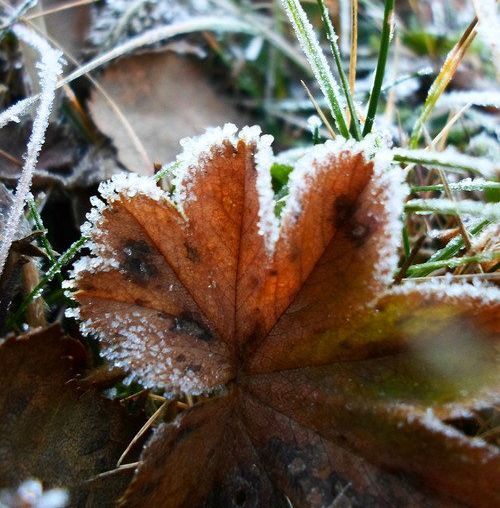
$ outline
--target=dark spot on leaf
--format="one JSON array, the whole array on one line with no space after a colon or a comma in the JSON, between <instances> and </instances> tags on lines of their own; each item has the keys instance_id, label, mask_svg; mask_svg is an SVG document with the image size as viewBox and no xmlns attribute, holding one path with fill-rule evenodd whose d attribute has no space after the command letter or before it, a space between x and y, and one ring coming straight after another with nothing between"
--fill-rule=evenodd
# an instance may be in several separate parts
<instances>
[{"instance_id":1,"label":"dark spot on leaf","mask_svg":"<svg viewBox=\"0 0 500 508\"><path fill-rule=\"evenodd\" d=\"M192 313L187 312L183 312L178 316L174 319L174 323L170 330L187 334L195 338L206 342L211 341L213 337L210 331L205 327L197 320L195 318Z\"/></svg>"},{"instance_id":2,"label":"dark spot on leaf","mask_svg":"<svg viewBox=\"0 0 500 508\"><path fill-rule=\"evenodd\" d=\"M357 208L357 203L344 195L340 195L334 202L333 215L333 224L338 229L342 229L348 238L350 238L354 245L358 248L364 244L370 235L371 231L371 227L370 224L361 223L356 220L355 216Z\"/></svg>"},{"instance_id":3,"label":"dark spot on leaf","mask_svg":"<svg viewBox=\"0 0 500 508\"><path fill-rule=\"evenodd\" d=\"M185 241L184 245L186 249L186 254L188 259L194 263L198 263L201 259L199 253L197 249L186 242Z\"/></svg>"},{"instance_id":4,"label":"dark spot on leaf","mask_svg":"<svg viewBox=\"0 0 500 508\"><path fill-rule=\"evenodd\" d=\"M350 221L354 214L356 209L356 205L348 196L344 195L339 195L335 200L333 204L332 218L332 222L335 228L339 229L344 227L348 221Z\"/></svg>"},{"instance_id":5,"label":"dark spot on leaf","mask_svg":"<svg viewBox=\"0 0 500 508\"><path fill-rule=\"evenodd\" d=\"M185 362L186 360L186 356L183 354L179 354L176 358L177 361L180 362Z\"/></svg>"},{"instance_id":6,"label":"dark spot on leaf","mask_svg":"<svg viewBox=\"0 0 500 508\"><path fill-rule=\"evenodd\" d=\"M130 239L126 241L123 247L123 259L120 265L120 269L124 271L126 277L134 282L141 284L145 284L155 276L157 275L158 271L152 259L153 253L147 243L141 240L139 241Z\"/></svg>"}]
</instances>

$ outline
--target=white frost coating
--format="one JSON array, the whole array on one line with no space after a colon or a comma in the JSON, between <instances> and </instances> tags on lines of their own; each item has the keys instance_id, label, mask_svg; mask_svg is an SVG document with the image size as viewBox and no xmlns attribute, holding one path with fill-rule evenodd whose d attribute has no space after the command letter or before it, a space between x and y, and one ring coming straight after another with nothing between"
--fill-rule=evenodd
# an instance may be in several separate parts
<instances>
[{"instance_id":1,"label":"white frost coating","mask_svg":"<svg viewBox=\"0 0 500 508\"><path fill-rule=\"evenodd\" d=\"M279 235L279 222L274 212L275 206L275 201L270 170L273 160L273 154L271 146L273 141L273 137L269 135L261 135L261 129L258 126L246 127L241 130L240 138L248 144L255 144L255 153L254 157L257 174L256 181L256 188L259 200L259 220L258 224L259 232L263 237L268 253L272 253Z\"/></svg>"},{"instance_id":2,"label":"white frost coating","mask_svg":"<svg viewBox=\"0 0 500 508\"><path fill-rule=\"evenodd\" d=\"M493 56L493 62L499 74L500 72L500 44L499 40L500 24L500 17L498 13L497 0L473 0L474 6L478 20L477 31L480 37L490 46Z\"/></svg>"},{"instance_id":3,"label":"white frost coating","mask_svg":"<svg viewBox=\"0 0 500 508\"><path fill-rule=\"evenodd\" d=\"M423 149L417 149L413 150L400 148L393 149L393 156L403 158L410 162L455 168L467 170L477 173L486 178L491 178L496 175L497 169L495 163L485 158L473 157L460 153L450 147L441 152L437 152Z\"/></svg>"},{"instance_id":4,"label":"white frost coating","mask_svg":"<svg viewBox=\"0 0 500 508\"><path fill-rule=\"evenodd\" d=\"M239 133L237 127L233 124L228 123L222 127L210 128L202 135L181 140L183 151L176 159L175 175L172 183L175 187L173 199L179 209L183 212L183 204L194 198L190 191L199 171L203 171L204 167L213 155L217 148L222 148L226 142L236 148L239 141L243 141L248 145L255 145L254 157L257 174L256 188L259 199L259 233L263 236L268 252L272 252L278 236L278 221L274 214L275 205L270 170L274 158L271 146L274 138L269 135L261 135L261 130L259 126L243 127Z\"/></svg>"},{"instance_id":5,"label":"white frost coating","mask_svg":"<svg viewBox=\"0 0 500 508\"><path fill-rule=\"evenodd\" d=\"M116 367L123 368L128 372L128 376L123 380L126 385L136 381L146 388L160 388L165 390L171 395L181 392L193 395L201 395L213 392L217 387L208 389L198 375L191 370L178 368L173 361L173 350L168 343L168 330L158 329L146 316L141 318L142 314L136 311L130 312L105 313L98 319L86 319L80 323L80 329L83 335L92 334L100 340L102 345L101 354ZM116 335L114 342L110 344L108 335L100 330L111 327ZM146 362L142 360L152 355L156 358L156 362ZM146 337L153 337L158 343L153 345ZM71 316L75 309L71 309Z\"/></svg>"},{"instance_id":6,"label":"white frost coating","mask_svg":"<svg viewBox=\"0 0 500 508\"><path fill-rule=\"evenodd\" d=\"M190 191L198 172L202 167L211 157L215 149L221 147L226 143L236 146L236 138L237 128L234 124L228 123L221 127L209 128L201 136L184 138L180 141L183 151L177 156L175 166L174 176L172 183L175 187L173 198L179 209L183 211L183 203L192 198Z\"/></svg>"},{"instance_id":7,"label":"white frost coating","mask_svg":"<svg viewBox=\"0 0 500 508\"><path fill-rule=\"evenodd\" d=\"M345 110L345 100L334 77L316 36L314 30L298 0L282 0L283 6L293 27L302 49L307 58L316 79L320 86L320 88L330 107L334 118L336 118L336 114L331 105L329 88L333 94L335 99L341 110ZM304 27L303 32L299 27L299 23Z\"/></svg>"},{"instance_id":8,"label":"white frost coating","mask_svg":"<svg viewBox=\"0 0 500 508\"><path fill-rule=\"evenodd\" d=\"M391 166L392 156L390 150L381 150L374 157L374 174L372 180L373 192L379 202L384 203L384 222L386 222L384 243L379 248L377 252L378 257L375 262L374 275L379 282L387 286L392 282L394 273L397 268L399 260L398 254L402 239L401 228L402 228L401 217L403 212L404 204L409 193L409 189L405 182L405 174L399 166Z\"/></svg>"},{"instance_id":9,"label":"white frost coating","mask_svg":"<svg viewBox=\"0 0 500 508\"><path fill-rule=\"evenodd\" d=\"M440 213L446 215L468 214L473 216L486 218L491 221L500 221L500 203L484 203L479 201L467 200L465 199L457 201L446 199L414 199L407 202L407 208L421 214L436 213Z\"/></svg>"},{"instance_id":10,"label":"white frost coating","mask_svg":"<svg viewBox=\"0 0 500 508\"><path fill-rule=\"evenodd\" d=\"M457 440L462 442L466 441L467 445L471 447L483 449L487 454L484 460L496 457L496 450L494 446L489 445L487 441L478 437L472 437L466 436L461 432L450 425L445 424L434 412L432 408L428 407L424 413L415 411L414 407L403 404L399 409L405 409L407 413L406 422L410 425L414 425L417 421L426 427L430 432L441 434L452 440ZM406 423L402 419L399 425L402 428ZM394 408L398 411L398 406Z\"/></svg>"},{"instance_id":11,"label":"white frost coating","mask_svg":"<svg viewBox=\"0 0 500 508\"><path fill-rule=\"evenodd\" d=\"M333 141L328 141L322 145L317 145L312 148L301 158L297 162L289 178L289 195L281 216L281 231L284 235L288 225L294 222L301 211L304 197L322 171L330 170L333 164L339 164L343 158L350 157L361 153L366 161L372 160L374 165L374 173L369 185L374 199L383 204L385 216L382 221L386 224L383 246L378 249L378 258L374 267L374 276L382 285L387 285L392 281L393 273L398 263L398 250L400 246L401 234L401 223L400 219L408 192L408 188L404 181L404 174L398 166L391 166L392 154L390 150L385 147L386 142L375 135L371 135L359 142L338 137Z\"/></svg>"},{"instance_id":12,"label":"white frost coating","mask_svg":"<svg viewBox=\"0 0 500 508\"><path fill-rule=\"evenodd\" d=\"M37 64L41 88L40 101L34 121L31 136L29 140L25 157L25 162L17 185L15 197L7 219L3 237L0 244L0 275L2 272L23 211L25 200L31 186L32 177L44 139L55 94L57 79L62 70L61 61L62 53L53 49L44 39L25 27L17 24L13 28L15 35L40 53L40 60Z\"/></svg>"},{"instance_id":13,"label":"white frost coating","mask_svg":"<svg viewBox=\"0 0 500 508\"><path fill-rule=\"evenodd\" d=\"M19 101L0 114L0 129L6 125L11 122L16 122L17 124L20 120L20 116L27 113L35 103L38 99L38 96L34 96L23 99Z\"/></svg>"},{"instance_id":14,"label":"white frost coating","mask_svg":"<svg viewBox=\"0 0 500 508\"><path fill-rule=\"evenodd\" d=\"M500 288L482 283L479 279L473 279L473 284L462 281L455 281L452 274L448 274L444 278L436 279L431 278L424 282L419 282L408 280L403 283L388 290L387 294L402 295L406 295L413 292L416 292L430 298L435 298L452 303L455 301L466 300L473 300L487 305L500 304Z\"/></svg>"},{"instance_id":15,"label":"white frost coating","mask_svg":"<svg viewBox=\"0 0 500 508\"><path fill-rule=\"evenodd\" d=\"M56 488L44 491L42 483L37 479L30 478L22 482L17 489L8 489L0 490L0 507L4 508L13 507L51 508L63 508L69 505L69 494L67 490L62 488Z\"/></svg>"},{"instance_id":16,"label":"white frost coating","mask_svg":"<svg viewBox=\"0 0 500 508\"><path fill-rule=\"evenodd\" d=\"M288 182L289 191L286 203L281 216L281 221L282 227L300 213L302 208L301 204L304 194L308 191L314 180L321 172L326 170L334 163L340 160L347 155L351 156L362 152L367 158L374 150L374 136L367 136L363 141L359 142L339 136L334 140L328 140L324 144L316 145L307 151L296 162L293 170L290 174Z\"/></svg>"},{"instance_id":17,"label":"white frost coating","mask_svg":"<svg viewBox=\"0 0 500 508\"><path fill-rule=\"evenodd\" d=\"M439 108L461 107L469 104L487 107L493 107L500 108L500 93L498 90L484 91L476 91L454 91L443 95L437 103Z\"/></svg>"},{"instance_id":18,"label":"white frost coating","mask_svg":"<svg viewBox=\"0 0 500 508\"><path fill-rule=\"evenodd\" d=\"M159 187L153 178L144 177L134 173L119 173L111 177L110 181L102 182L99 187L99 191L102 197L109 203L110 203L124 196L128 198L132 198L139 194L147 196L154 200L168 199L168 195Z\"/></svg>"}]
</instances>

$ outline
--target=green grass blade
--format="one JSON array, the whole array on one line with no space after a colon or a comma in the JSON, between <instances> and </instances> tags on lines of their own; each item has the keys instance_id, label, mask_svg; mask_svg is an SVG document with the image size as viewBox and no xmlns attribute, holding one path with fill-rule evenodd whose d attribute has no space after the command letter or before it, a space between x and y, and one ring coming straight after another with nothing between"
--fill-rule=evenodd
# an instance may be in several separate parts
<instances>
[{"instance_id":1,"label":"green grass blade","mask_svg":"<svg viewBox=\"0 0 500 508\"><path fill-rule=\"evenodd\" d=\"M464 246L464 241L462 235L458 235L450 241L449 241L447 245L433 254L427 262L430 263L448 259L456 255ZM468 230L469 235L475 236L485 229L491 222L485 219L480 219L475 221L471 227ZM426 263L423 263L419 269L414 267L408 275L415 277L425 277L434 270L434 269L426 267Z\"/></svg>"},{"instance_id":2,"label":"green grass blade","mask_svg":"<svg viewBox=\"0 0 500 508\"><path fill-rule=\"evenodd\" d=\"M309 21L305 12L301 6L299 0L282 0L283 6L293 27L300 44L308 60L314 75L329 105L333 117L339 131L347 139L350 135L343 113L344 106L337 83L333 75L317 39L312 26Z\"/></svg>"},{"instance_id":3,"label":"green grass blade","mask_svg":"<svg viewBox=\"0 0 500 508\"><path fill-rule=\"evenodd\" d=\"M456 169L473 173L488 178L494 176L496 172L495 163L487 158L481 157L473 157L450 150L444 150L440 152L421 149L410 150L401 148L397 148L393 150L393 161L401 163L411 163L420 164L431 167L438 167Z\"/></svg>"},{"instance_id":4,"label":"green grass blade","mask_svg":"<svg viewBox=\"0 0 500 508\"><path fill-rule=\"evenodd\" d=\"M365 136L371 132L376 114L384 77L388 54L390 40L391 38L393 14L394 10L394 0L385 0L384 14L380 45L377 64L374 81L370 96L366 120L363 131L363 136Z\"/></svg>"},{"instance_id":5,"label":"green grass blade","mask_svg":"<svg viewBox=\"0 0 500 508\"><path fill-rule=\"evenodd\" d=\"M356 140L361 141L362 137L360 124L356 112L347 77L343 68L339 49L337 41L338 39L333 26L327 9L324 0L317 0L327 38L330 44L331 51L335 61L340 78L342 89L344 93L351 117L352 124L352 132Z\"/></svg>"},{"instance_id":6,"label":"green grass blade","mask_svg":"<svg viewBox=\"0 0 500 508\"><path fill-rule=\"evenodd\" d=\"M424 126L435 106L435 105L455 74L458 67L474 38L476 33L475 29L477 22L477 18L475 18L468 27L460 39L447 56L447 57L439 73L430 88L422 111L414 126L409 143L410 148L416 148L418 144Z\"/></svg>"},{"instance_id":7,"label":"green grass blade","mask_svg":"<svg viewBox=\"0 0 500 508\"><path fill-rule=\"evenodd\" d=\"M496 260L500 259L500 252L490 252L472 256L458 257L435 261L429 261L425 263L412 265L407 270L407 276L414 278L416 273L421 273L421 271L425 271L426 275L436 270L443 268L454 268L472 263L478 263Z\"/></svg>"},{"instance_id":8,"label":"green grass blade","mask_svg":"<svg viewBox=\"0 0 500 508\"><path fill-rule=\"evenodd\" d=\"M40 296L44 288L56 275L60 274L62 268L68 264L89 239L85 237L82 237L74 242L51 266L45 275L40 280L36 287L30 292L22 302L17 310L9 320L9 325L11 326L16 323L23 315L31 302Z\"/></svg>"},{"instance_id":9,"label":"green grass blade","mask_svg":"<svg viewBox=\"0 0 500 508\"><path fill-rule=\"evenodd\" d=\"M457 215L468 214L473 216L482 217L492 221L500 221L500 203L485 203L477 201L468 200L454 201L447 199L415 199L408 201L405 205L405 211L410 212L424 212L435 213L445 215Z\"/></svg>"},{"instance_id":10,"label":"green grass blade","mask_svg":"<svg viewBox=\"0 0 500 508\"><path fill-rule=\"evenodd\" d=\"M449 183L448 185L451 191L470 191L500 190L500 182L488 181L481 179L471 180L473 179L466 179L455 183ZM411 187L411 192L445 191L444 185L440 184L435 185L415 186Z\"/></svg>"}]
</instances>

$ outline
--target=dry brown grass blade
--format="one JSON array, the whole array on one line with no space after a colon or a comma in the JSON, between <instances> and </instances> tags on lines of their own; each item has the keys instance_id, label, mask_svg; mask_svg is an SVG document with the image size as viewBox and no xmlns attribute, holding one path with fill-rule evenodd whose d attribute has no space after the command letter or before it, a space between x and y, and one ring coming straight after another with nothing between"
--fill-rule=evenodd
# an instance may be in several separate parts
<instances>
[{"instance_id":1,"label":"dry brown grass blade","mask_svg":"<svg viewBox=\"0 0 500 508\"><path fill-rule=\"evenodd\" d=\"M320 117L328 131L333 140L336 136L336 135L331 125L318 104L311 92L303 80L301 82L305 89L308 96L316 111Z\"/></svg>"},{"instance_id":2,"label":"dry brown grass blade","mask_svg":"<svg viewBox=\"0 0 500 508\"><path fill-rule=\"evenodd\" d=\"M355 90L355 86L357 62L358 29L358 0L350 0L351 8L351 32L350 51L349 72L348 76L350 93L354 98ZM350 113L348 108L346 113L347 117L347 122L350 123Z\"/></svg>"},{"instance_id":3,"label":"dry brown grass blade","mask_svg":"<svg viewBox=\"0 0 500 508\"><path fill-rule=\"evenodd\" d=\"M40 11L23 17L23 21L29 21L45 16L55 13L89 4L95 3L99 0L75 0L77 1L70 2Z\"/></svg>"},{"instance_id":4,"label":"dry brown grass blade","mask_svg":"<svg viewBox=\"0 0 500 508\"><path fill-rule=\"evenodd\" d=\"M429 117L434 108L436 103L454 76L467 51L476 35L477 18L476 16L469 25L462 36L449 53L438 75L429 90L422 113L415 123L410 141L410 148L417 148L425 123Z\"/></svg>"},{"instance_id":5,"label":"dry brown grass blade","mask_svg":"<svg viewBox=\"0 0 500 508\"><path fill-rule=\"evenodd\" d=\"M113 100L101 84L88 73L84 75L102 95L111 108L129 136L131 143L135 148L137 152L147 167L152 167L153 165L152 161L147 152L143 144L137 135L133 127L127 119L117 104ZM48 34L43 35L55 46L63 52L65 57L78 67L82 64L79 61ZM29 21L27 22L33 29L37 30L37 27ZM67 86L65 83L62 88L68 93ZM2 0L0 1L2 4L6 3Z\"/></svg>"},{"instance_id":6,"label":"dry brown grass blade","mask_svg":"<svg viewBox=\"0 0 500 508\"><path fill-rule=\"evenodd\" d=\"M132 448L150 427L154 424L157 419L159 419L168 405L168 401L165 401L153 414L146 422L132 439L127 447L120 457L117 462L117 468L121 467L123 461L128 454Z\"/></svg>"}]
</instances>

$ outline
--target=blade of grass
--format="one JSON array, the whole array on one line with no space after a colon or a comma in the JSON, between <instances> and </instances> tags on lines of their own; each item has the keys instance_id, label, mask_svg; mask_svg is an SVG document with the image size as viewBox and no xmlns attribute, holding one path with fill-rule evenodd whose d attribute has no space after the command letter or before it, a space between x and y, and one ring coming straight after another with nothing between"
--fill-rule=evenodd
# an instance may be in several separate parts
<instances>
[{"instance_id":1,"label":"blade of grass","mask_svg":"<svg viewBox=\"0 0 500 508\"><path fill-rule=\"evenodd\" d=\"M466 179L455 183L447 183L451 191L475 191L496 190L500 190L500 182L490 181L486 181L482 179L478 179L474 180L470 179ZM444 191L444 185L440 184L433 185L415 186L411 187L411 192Z\"/></svg>"},{"instance_id":2,"label":"blade of grass","mask_svg":"<svg viewBox=\"0 0 500 508\"><path fill-rule=\"evenodd\" d=\"M69 263L88 240L88 238L83 236L76 241L61 255L40 280L36 287L25 298L21 303L19 307L9 320L9 326L16 324L23 315L30 303L35 299L39 297L45 287L55 276L61 272L62 268Z\"/></svg>"},{"instance_id":3,"label":"blade of grass","mask_svg":"<svg viewBox=\"0 0 500 508\"><path fill-rule=\"evenodd\" d=\"M23 211L24 204L30 188L41 148L43 144L55 95L57 78L62 72L61 53L52 48L44 39L22 25L18 24L13 27L16 36L21 40L36 50L39 54L38 72L41 88L40 100L34 120L31 133L26 150L25 161L16 188L14 200L7 217L3 237L0 241L0 273L2 272Z\"/></svg>"},{"instance_id":4,"label":"blade of grass","mask_svg":"<svg viewBox=\"0 0 500 508\"><path fill-rule=\"evenodd\" d=\"M86 5L97 2L99 0L77 0L49 8L48 8L39 12L22 17L24 21L32 20L37 18L47 16L59 12L77 7Z\"/></svg>"},{"instance_id":5,"label":"blade of grass","mask_svg":"<svg viewBox=\"0 0 500 508\"><path fill-rule=\"evenodd\" d=\"M362 137L360 125L356 112L347 77L343 68L339 47L337 42L339 37L336 34L327 9L324 0L317 0L318 7L319 7L324 28L327 38L330 44L330 48L338 71L342 88L348 107L352 123L351 126L352 132L356 140L360 141Z\"/></svg>"},{"instance_id":6,"label":"blade of grass","mask_svg":"<svg viewBox=\"0 0 500 508\"><path fill-rule=\"evenodd\" d=\"M389 47L392 31L392 27L394 11L394 0L385 0L384 13L380 45L377 64L374 81L370 96L366 120L363 131L363 137L371 132L373 125L377 109L385 72Z\"/></svg>"},{"instance_id":7,"label":"blade of grass","mask_svg":"<svg viewBox=\"0 0 500 508\"><path fill-rule=\"evenodd\" d=\"M350 51L349 74L349 86L351 95L354 96L355 92L356 69L357 63L357 55L358 33L358 0L351 0L351 42Z\"/></svg>"},{"instance_id":8,"label":"blade of grass","mask_svg":"<svg viewBox=\"0 0 500 508\"><path fill-rule=\"evenodd\" d=\"M476 34L477 16L469 25L462 36L449 53L438 75L430 88L422 111L414 126L409 143L410 148L416 148L420 139L424 125L434 108L439 98L447 87L464 57Z\"/></svg>"},{"instance_id":9,"label":"blade of grass","mask_svg":"<svg viewBox=\"0 0 500 508\"><path fill-rule=\"evenodd\" d=\"M440 152L436 151L421 149L409 150L407 149L397 148L392 151L394 161L402 163L415 163L433 167L441 167L461 170L487 177L495 175L495 163L485 158L468 156L451 150L445 150Z\"/></svg>"},{"instance_id":10,"label":"blade of grass","mask_svg":"<svg viewBox=\"0 0 500 508\"><path fill-rule=\"evenodd\" d=\"M312 26L298 0L282 0L283 6L293 27L300 44L308 60L314 75L327 101L339 132L345 137L349 138L349 131L343 113L344 106L337 83L333 75L317 39Z\"/></svg>"},{"instance_id":11,"label":"blade of grass","mask_svg":"<svg viewBox=\"0 0 500 508\"><path fill-rule=\"evenodd\" d=\"M27 202L31 217L35 225L36 229L42 232L40 239L40 241L46 253L48 258L52 264L56 263L56 255L47 237L47 230L44 225L41 217L39 213L36 205L33 199L29 198ZM62 282L61 274L57 274L58 279Z\"/></svg>"},{"instance_id":12,"label":"blade of grass","mask_svg":"<svg viewBox=\"0 0 500 508\"><path fill-rule=\"evenodd\" d=\"M415 199L408 201L405 205L406 212L424 212L435 213L445 215L453 215L468 214L474 216L483 217L492 221L500 221L500 203L484 203L477 201L467 200L463 200L455 202L448 199Z\"/></svg>"},{"instance_id":13,"label":"blade of grass","mask_svg":"<svg viewBox=\"0 0 500 508\"><path fill-rule=\"evenodd\" d=\"M485 262L500 259L500 252L489 252L472 256L457 257L441 260L412 265L408 268L406 274L411 277L425 269L428 274L434 271L443 268L454 268L468 264Z\"/></svg>"},{"instance_id":14,"label":"blade of grass","mask_svg":"<svg viewBox=\"0 0 500 508\"><path fill-rule=\"evenodd\" d=\"M445 247L437 251L429 258L428 262L432 262L449 259L454 256L464 248L463 236L458 235L450 241L448 243ZM485 218L481 220L477 220L468 230L468 234L471 236L475 236L485 229L491 222ZM412 271L412 277L424 277L431 273L433 269L427 269L424 262L421 268L414 268Z\"/></svg>"}]
</instances>

